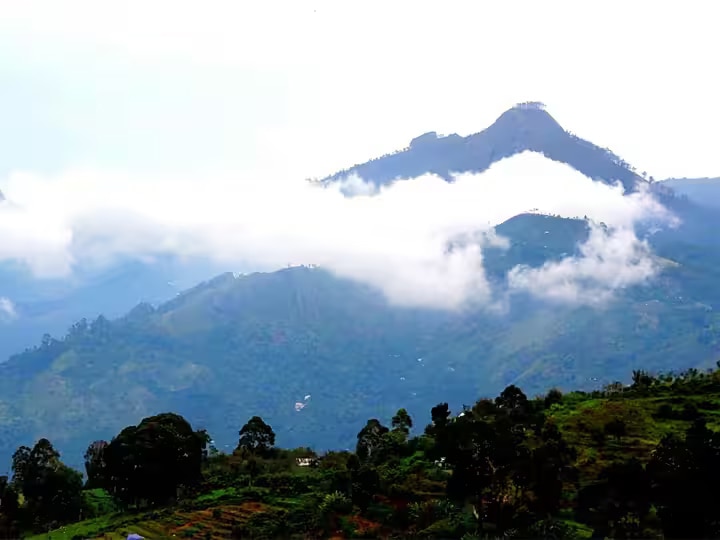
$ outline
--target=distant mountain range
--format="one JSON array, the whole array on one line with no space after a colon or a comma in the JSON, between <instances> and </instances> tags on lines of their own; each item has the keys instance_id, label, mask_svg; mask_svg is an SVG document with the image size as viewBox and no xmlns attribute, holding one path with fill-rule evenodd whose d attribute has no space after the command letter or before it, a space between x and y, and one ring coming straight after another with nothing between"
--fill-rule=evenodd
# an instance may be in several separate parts
<instances>
[{"instance_id":1,"label":"distant mountain range","mask_svg":"<svg viewBox=\"0 0 720 540\"><path fill-rule=\"evenodd\" d=\"M480 309L450 312L392 307L371 287L339 278L323 269L301 267L244 276L225 273L179 295L166 283L179 266L172 260L156 267L126 266L114 277L100 276L93 287L55 293L53 305L39 294L18 305L25 316L14 322L34 320L38 332L44 320L48 332L86 316L93 322L78 322L61 341L46 337L40 346L15 356L0 368L0 459L6 459L17 445L45 435L67 454L68 463L77 463L88 440L106 437L147 415L171 409L187 416L197 426L206 427L220 444L234 444L238 428L253 414L262 414L274 427L283 446L312 442L319 448L352 446L358 426L371 417L388 418L398 407L407 407L421 425L431 406L453 394L456 408L513 382L534 393L554 385L591 388L628 377L633 368L665 370L714 365L720 351L720 289L720 243L713 232L720 223L715 210L678 195L664 183L647 181L616 155L564 131L540 104L528 103L505 112L486 131L468 137L424 135L413 140L408 149L349 168L321 181L329 184L353 173L379 185L432 172L452 182L452 172L483 171L496 161L529 149L568 164L589 177L608 183L621 182L628 192L647 186L683 220L677 230L643 231L665 268L652 282L623 290L616 300L603 308L550 306L528 296L514 295L506 313L489 313ZM520 263L535 267L575 252L588 235L588 224L582 221L522 213L495 228L511 242L508 250L488 249L483 259L488 277L501 285L508 271ZM137 305L122 318L108 321L121 307ZM198 276L210 269L200 266L182 271ZM153 303L169 299L158 307L137 300L147 298Z\"/></svg>"},{"instance_id":2,"label":"distant mountain range","mask_svg":"<svg viewBox=\"0 0 720 540\"><path fill-rule=\"evenodd\" d=\"M134 260L125 260L112 267L100 270L76 272L71 278L47 280L34 278L24 267L14 263L0 264L0 299L4 298L13 305L13 316L0 317L0 364L13 354L37 343L44 334L63 335L74 322L84 317L93 318L100 314L115 318L122 315L140 302L159 303L170 299L183 290L224 270L205 261L182 261L169 256L147 263Z\"/></svg>"}]
</instances>

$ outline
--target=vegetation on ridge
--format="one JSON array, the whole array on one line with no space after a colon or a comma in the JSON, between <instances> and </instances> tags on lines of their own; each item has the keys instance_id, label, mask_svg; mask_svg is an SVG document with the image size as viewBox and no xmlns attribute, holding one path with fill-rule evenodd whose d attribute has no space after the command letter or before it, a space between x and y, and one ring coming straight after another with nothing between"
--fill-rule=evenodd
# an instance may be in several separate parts
<instances>
[{"instance_id":1,"label":"vegetation on ridge","mask_svg":"<svg viewBox=\"0 0 720 540\"><path fill-rule=\"evenodd\" d=\"M482 399L453 415L445 402L431 408L431 423L413 435L413 420L403 408L385 423L372 417L358 433L355 452L333 451L319 455L307 448L283 450L274 446L274 430L259 416L253 416L238 432L237 446L230 454L217 451L208 433L194 429L181 417L167 412L123 429L113 440L91 442L85 455L86 483L83 487L80 474L64 466L49 440L41 439L32 448L20 447L13 458L13 478L0 480L0 525L4 538L18 538L35 530L41 538L118 538L133 531L149 538L444 538L705 538L720 535L716 496L698 486L711 485L720 473L720 371L690 370L679 375L634 372L632 385L613 384L593 393L551 391L532 400L512 384L495 399Z\"/></svg>"},{"instance_id":2,"label":"vegetation on ridge","mask_svg":"<svg viewBox=\"0 0 720 540\"><path fill-rule=\"evenodd\" d=\"M107 438L124 426L167 409L178 412L193 424L217 434L220 449L235 443L228 435L248 418L243 415L260 414L275 428L280 446L289 447L311 444L317 449L350 448L354 443L355 427L369 417L388 417L403 406L420 423L428 422L430 406L447 398L454 410L479 395L493 394L511 383L534 395L551 387L588 390L627 376L628 370L643 368L655 371L711 366L720 348L720 317L712 273L687 265L669 267L650 284L618 292L617 299L601 309L543 304L528 298L516 297L505 315L471 308L457 313L402 308L388 304L378 291L318 269L302 268L236 277L229 273L197 287L156 308L144 303L118 320L79 321L62 340L47 336L39 346L0 365L0 460L8 460L16 447L48 436L76 468L87 440ZM507 251L487 250L485 264L488 277L501 283L506 269L520 263L537 266L573 251L586 232L583 221L525 214L498 227L498 232L511 240ZM692 363L678 365L679 359L692 359Z\"/></svg>"},{"instance_id":3,"label":"vegetation on ridge","mask_svg":"<svg viewBox=\"0 0 720 540\"><path fill-rule=\"evenodd\" d=\"M672 196L672 190L653 182L652 192L683 220L681 228L656 232L648 225L649 242L664 264L662 273L644 285L617 292L617 300L602 310L551 305L517 296L504 316L475 309L449 314L389 306L378 292L319 271L295 268L267 274L255 274L236 279L226 274L192 289L159 306L141 305L112 321L133 298L155 299L176 294L167 282L176 274L190 280L210 269L176 266L177 261L161 258L151 267L139 262L124 264L71 293L46 295L17 271L0 275L1 294L14 298L24 290L16 321L0 324L0 349L15 351L17 340L51 331L38 347L31 348L0 365L0 461L8 460L14 448L47 435L65 455L80 456L86 439L107 438L123 426L168 409L213 433L226 434L244 421L239 415L260 413L275 427L279 444L290 447L311 442L319 448L349 448L354 441L354 426L371 416L384 417L403 406L420 422L426 422L431 405L450 396L454 409L482 394L492 394L513 383L534 394L552 387L587 389L625 376L633 367L661 371L687 360L681 368L709 366L720 351L720 296L715 285L720 275L716 214ZM413 141L411 149L352 168L367 180L382 184L431 172L481 171L502 158L527 150L538 151L604 183L620 180L628 188L644 181L619 156L568 133L537 103L524 103L505 112L487 129L470 137L423 135ZM509 239L509 250L483 249L483 268L501 294L509 268L525 264L534 267L573 254L586 235L585 221L524 214L497 226L497 233ZM84 314L102 312L107 316L77 322L63 338L64 329ZM234 443L220 435L221 448Z\"/></svg>"}]
</instances>

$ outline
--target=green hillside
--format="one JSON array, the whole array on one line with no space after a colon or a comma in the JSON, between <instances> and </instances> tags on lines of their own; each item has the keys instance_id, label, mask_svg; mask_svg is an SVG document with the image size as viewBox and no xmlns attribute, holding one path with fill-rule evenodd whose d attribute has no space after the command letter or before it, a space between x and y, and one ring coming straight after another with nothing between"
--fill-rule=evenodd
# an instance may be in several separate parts
<instances>
[{"instance_id":1,"label":"green hillside","mask_svg":"<svg viewBox=\"0 0 720 540\"><path fill-rule=\"evenodd\" d=\"M631 385L611 385L594 392L549 393L530 400L518 387L509 386L494 399L482 399L454 413L442 402L431 410L431 421L424 429L402 409L390 421L373 419L356 426L355 451L316 454L308 449L282 450L274 447L273 429L257 417L245 424L231 454L205 447L208 438L174 415L161 415L125 429L88 461L88 485L74 504L68 483L44 481L61 468L58 455L35 466L47 471L32 483L30 463L40 455L36 448L15 461L15 471L21 471L21 479L0 486L0 494L6 502L33 485L33 493L62 493L65 526L29 538L66 539L92 538L121 539L134 532L149 539L170 538L219 539L234 538L591 538L708 538L720 533L715 513L716 496L693 488L720 475L720 371L693 371L656 376L634 371ZM0 527L14 527L16 537L24 530L42 527L48 506L27 491L19 508L0 512ZM168 459L177 448L185 450L186 462ZM172 489L159 497L158 485L164 483ZM73 523L78 512L94 517ZM27 521L30 508L37 519Z\"/></svg>"},{"instance_id":2,"label":"green hillside","mask_svg":"<svg viewBox=\"0 0 720 540\"><path fill-rule=\"evenodd\" d=\"M476 395L495 392L509 384L519 384L533 394L555 386L588 390L626 377L630 370L642 367L662 371L714 365L718 350L720 323L707 273L698 273L692 264L666 264L662 274L646 285L622 291L615 300L602 308L550 305L515 296L506 314L475 309L447 312L401 308L389 305L377 290L332 275L321 269L300 267L267 274L221 275L156 308L142 304L119 320L80 321L61 341L47 337L39 347L17 356L0 366L0 457L7 458L16 446L47 435L65 453L79 457L86 440L106 438L122 426L165 410L174 410L220 437L221 449L233 441L221 438L249 414L262 413L275 427L282 446L311 445L317 449L352 447L357 423L370 416L386 418L402 406L425 422L429 406L449 396L454 408L473 400ZM501 286L504 272L521 261L534 266L572 252L587 232L583 221L528 215L515 218L497 229L512 241L508 251L487 253L488 275Z\"/></svg>"}]
</instances>

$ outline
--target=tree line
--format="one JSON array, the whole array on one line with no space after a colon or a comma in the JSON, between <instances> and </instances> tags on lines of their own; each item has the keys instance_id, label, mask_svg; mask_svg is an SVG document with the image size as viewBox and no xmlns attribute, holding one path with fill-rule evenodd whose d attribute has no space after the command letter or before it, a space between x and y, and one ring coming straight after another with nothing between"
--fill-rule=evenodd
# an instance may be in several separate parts
<instances>
[{"instance_id":1,"label":"tree line","mask_svg":"<svg viewBox=\"0 0 720 540\"><path fill-rule=\"evenodd\" d=\"M347 515L358 515L377 524L382 532L408 537L424 532L426 538L574 538L578 533L572 524L583 524L595 538L704 538L720 536L719 496L711 488L720 478L720 434L708 427L707 417L697 412L687 417L685 431L665 434L647 455L612 460L595 471L591 462L580 460L578 449L554 418L554 411L568 406L568 396L555 389L532 400L512 384L494 399L482 399L453 415L447 402L432 407L430 424L413 436L414 421L405 409L399 409L387 425L373 417L358 431L355 452L329 452L319 455L309 449L283 450L276 447L274 429L256 415L239 429L237 448L227 455L214 448L206 430L196 430L178 414L166 413L143 419L138 425L126 427L110 441L92 441L85 454L85 475L66 466L49 440L41 439L32 447L20 446L12 458L12 478L0 477L0 530L3 538L17 538L27 531L44 531L90 516L83 494L90 490L104 490L123 512L137 512L196 500L199 494L227 487L257 496L292 495L310 502L299 515L285 510L262 525L270 537L290 537L294 534L333 534ZM689 390L720 391L720 372L705 374L693 371L684 378L654 377L638 370L619 396L645 398L661 391L687 396ZM622 418L610 418L592 444L623 444L629 433ZM304 456L310 471L300 475L300 456ZM237 537L248 537L248 531L238 526Z\"/></svg>"}]
</instances>

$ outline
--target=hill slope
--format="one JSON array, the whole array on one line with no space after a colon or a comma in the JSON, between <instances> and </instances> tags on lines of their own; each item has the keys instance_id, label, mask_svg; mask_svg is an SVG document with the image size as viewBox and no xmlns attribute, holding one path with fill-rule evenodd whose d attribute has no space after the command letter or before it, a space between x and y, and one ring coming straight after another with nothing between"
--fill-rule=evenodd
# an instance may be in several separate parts
<instances>
[{"instance_id":1,"label":"hill slope","mask_svg":"<svg viewBox=\"0 0 720 540\"><path fill-rule=\"evenodd\" d=\"M14 357L0 369L0 457L7 457L21 441L26 443L42 435L50 437L66 455L80 457L87 440L107 437L120 427L161 410L175 410L217 437L220 445L232 444L231 436L250 414L262 413L277 430L280 445L293 446L309 443L320 449L351 447L358 423L370 417L387 418L401 406L420 417L446 395L453 396L455 407L515 382L534 394L552 386L590 388L626 377L632 368L665 370L713 364L720 344L720 317L716 313L717 304L702 297L705 275L693 276L684 266L670 266L651 286L630 289L603 309L550 306L529 298L516 297L505 315L480 311L444 312L392 307L375 289L336 277L321 269L298 267L267 274L221 275L154 309L145 303L115 322L101 318L89 324L78 324L63 341L49 340L37 349ZM504 271L521 261L536 266L571 251L587 232L582 222L527 214L497 227L513 244L506 253L487 257L491 278L501 281ZM537 243L538 230L543 232L543 246Z\"/></svg>"},{"instance_id":2,"label":"hill slope","mask_svg":"<svg viewBox=\"0 0 720 540\"><path fill-rule=\"evenodd\" d=\"M601 309L545 305L531 298L514 296L505 314L476 310L448 313L390 307L379 292L318 269L298 268L237 278L228 273L188 291L156 309L144 303L116 322L103 318L76 325L64 340L46 339L40 347L16 356L0 368L0 459L38 436L49 436L65 453L79 457L88 439L105 437L142 416L173 409L220 437L237 429L250 414L261 411L277 429L281 445L310 444L323 448L353 445L356 423L372 416L386 418L401 406L420 415L445 395L453 395L458 405L517 381L531 393L556 385L584 388L624 377L635 367L657 370L714 363L720 341L720 293L715 286L720 275L720 251L711 247L718 239L697 207L658 187L660 196L687 220L678 230L650 236L658 255L672 261L650 285L623 290L616 301ZM325 180L334 181L353 171L379 184L432 171L447 177L451 171L482 170L497 160L527 149L543 152L605 182L620 180L629 191L645 182L615 155L567 133L540 107L526 104L507 111L489 129L468 138L425 136L415 140L408 150L370 162ZM507 251L487 249L484 262L490 279L502 288L508 270L521 263L536 266L572 253L588 233L582 221L521 214L496 228L512 243ZM101 282L91 295L80 296L75 309L90 305L100 311L109 294L135 305L125 286L139 273L155 271L141 266L125 275L120 285ZM67 297L58 303L66 310Z\"/></svg>"},{"instance_id":3,"label":"hill slope","mask_svg":"<svg viewBox=\"0 0 720 540\"><path fill-rule=\"evenodd\" d=\"M89 271L78 271L72 278L47 280L36 279L21 265L0 262L0 298L5 298L13 305L13 317L3 317L0 312L0 363L4 362L9 356L37 343L45 332L60 336L75 322L84 317L94 318L101 313L108 317L120 317L139 302L159 303L170 299L180 291L215 275L225 269L203 261L183 261L168 257L149 262L126 260L106 269Z\"/></svg>"},{"instance_id":4,"label":"hill slope","mask_svg":"<svg viewBox=\"0 0 720 540\"><path fill-rule=\"evenodd\" d=\"M490 531L524 529L535 532L521 537L583 538L598 537L677 537L678 528L693 538L718 536L714 503L695 506L709 496L696 490L691 480L717 474L717 430L720 424L720 371L653 377L638 371L632 385L593 392L551 393L529 401L519 388L506 388L496 399L481 399L463 411L451 409L447 423L435 422L425 427L415 420L409 434L397 428L372 440L377 453L332 453L314 456L304 448L273 451L249 457L247 453L217 454L198 464L204 480L178 504L126 513L118 511L106 491L98 488L84 491L89 514L96 517L31 537L36 539L125 538L131 531L152 538L179 536L188 538L269 537L392 537L461 538L480 527ZM493 480L480 484L470 475L467 492L452 482L454 473L465 464L464 441L482 439L483 462L503 463L484 474ZM479 504L471 495L481 486L487 515L483 523L472 517L470 504ZM532 526L550 515L556 530L553 535ZM689 500L694 508L693 519L668 509L681 509ZM301 466L296 457L315 457L313 466ZM512 444L504 445L497 435L512 432ZM688 534L698 523L705 526L705 535ZM504 512L493 512L495 500L505 501ZM661 486L672 486L675 497L668 498ZM335 512L335 520L326 520L328 511Z\"/></svg>"},{"instance_id":5,"label":"hill slope","mask_svg":"<svg viewBox=\"0 0 720 540\"><path fill-rule=\"evenodd\" d=\"M102 313L109 317L119 316L140 301L155 303L170 299L180 290L229 268L220 268L206 261L195 261L190 264L172 258L153 262L121 262L107 270L68 281L46 282L28 278L26 269L7 263L0 263L0 297L14 304L15 317L0 316L0 363L10 355L36 343L44 333L60 334L81 317L93 318ZM465 137L454 135L439 137L434 133L425 134L413 140L407 149L349 168L323 180L325 184L340 179L351 173L357 173L366 180L378 184L386 184L398 177L410 178L431 172L450 180L453 172L484 171L494 162L526 150L541 152L550 159L566 163L592 178L611 183L619 181L630 191L646 183L628 164L611 152L565 131L539 104L531 103L514 107L502 114L493 125L479 133ZM720 245L720 238L712 232L720 227L720 216L690 201L677 200L670 189L655 183L652 187L664 203L679 215L685 224L676 231L665 231L655 239L668 247L661 255L670 258L681 258L689 243L697 245Z\"/></svg>"}]
</instances>

